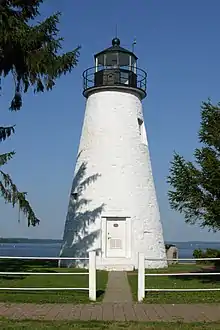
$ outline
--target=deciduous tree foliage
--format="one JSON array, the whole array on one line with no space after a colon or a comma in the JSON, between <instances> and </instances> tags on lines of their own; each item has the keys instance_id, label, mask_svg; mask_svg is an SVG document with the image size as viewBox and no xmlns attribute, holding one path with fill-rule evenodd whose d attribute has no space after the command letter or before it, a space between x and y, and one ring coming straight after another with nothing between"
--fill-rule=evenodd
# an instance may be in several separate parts
<instances>
[{"instance_id":1,"label":"deciduous tree foliage","mask_svg":"<svg viewBox=\"0 0 220 330\"><path fill-rule=\"evenodd\" d=\"M79 47L67 53L62 53L62 38L58 37L59 31L58 27L60 12L56 13L39 23L34 23L35 19L40 15L39 9L44 0L0 0L0 73L1 85L4 78L8 76L12 77L14 88L13 96L9 108L12 111L17 111L21 109L22 105L22 94L27 92L31 87L35 93L51 90L54 86L57 78L71 71L77 64L79 52ZM4 198L5 202L10 203L14 206L17 204L28 220L28 225L35 225L39 223L39 220L32 209L26 197L26 193L19 191L9 175L1 169L14 156L14 152L5 153L0 155L0 194ZM0 142L2 142L15 132L15 126L1 127L0 129Z\"/></svg>"},{"instance_id":2,"label":"deciduous tree foliage","mask_svg":"<svg viewBox=\"0 0 220 330\"><path fill-rule=\"evenodd\" d=\"M170 172L168 177L168 181L172 188L168 194L171 208L180 212L184 215L186 222L193 224L198 223L202 227L206 227L210 230L217 231L220 229L220 103L213 105L209 99L208 102L203 102L201 108L201 124L198 136L201 147L196 149L194 153L195 162L190 162L184 159L184 158L175 152L173 160L171 163Z\"/></svg>"}]
</instances>

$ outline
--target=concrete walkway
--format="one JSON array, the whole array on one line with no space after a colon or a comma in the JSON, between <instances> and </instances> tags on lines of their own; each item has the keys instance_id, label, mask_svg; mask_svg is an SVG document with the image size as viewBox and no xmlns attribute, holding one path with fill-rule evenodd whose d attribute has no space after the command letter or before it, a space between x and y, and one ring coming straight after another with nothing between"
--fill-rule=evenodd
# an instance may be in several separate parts
<instances>
[{"instance_id":1,"label":"concrete walkway","mask_svg":"<svg viewBox=\"0 0 220 330\"><path fill-rule=\"evenodd\" d=\"M118 271L113 271L108 273L108 281L106 291L104 296L103 303L132 303L132 296L130 288L127 277L127 273L126 272Z\"/></svg>"},{"instance_id":2,"label":"concrete walkway","mask_svg":"<svg viewBox=\"0 0 220 330\"><path fill-rule=\"evenodd\" d=\"M2 303L0 306L0 317L4 317L18 320L27 319L50 320L79 320L86 321L90 320L111 321L130 321L173 322L181 321L184 322L211 322L220 321L220 305L197 304L192 305L178 304L174 305L162 304L132 304L128 303L120 304L110 304L112 303L78 305L68 304L44 304L40 305L30 304L12 304Z\"/></svg>"}]
</instances>

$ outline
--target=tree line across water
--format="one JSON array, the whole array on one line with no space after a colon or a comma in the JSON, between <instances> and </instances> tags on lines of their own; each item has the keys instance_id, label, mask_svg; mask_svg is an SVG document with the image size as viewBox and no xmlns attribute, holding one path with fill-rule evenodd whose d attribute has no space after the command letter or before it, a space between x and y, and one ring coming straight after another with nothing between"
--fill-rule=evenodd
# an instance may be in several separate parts
<instances>
[{"instance_id":1,"label":"tree line across water","mask_svg":"<svg viewBox=\"0 0 220 330\"><path fill-rule=\"evenodd\" d=\"M18 243L22 243L39 244L51 244L62 243L62 240L56 239L37 239L19 238L0 238L0 243L13 243L13 244Z\"/></svg>"}]
</instances>

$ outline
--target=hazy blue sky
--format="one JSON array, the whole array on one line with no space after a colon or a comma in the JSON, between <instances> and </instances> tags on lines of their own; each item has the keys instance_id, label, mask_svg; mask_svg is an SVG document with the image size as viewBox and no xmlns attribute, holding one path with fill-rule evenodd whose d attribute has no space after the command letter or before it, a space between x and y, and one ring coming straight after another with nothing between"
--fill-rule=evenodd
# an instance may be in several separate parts
<instances>
[{"instance_id":1,"label":"hazy blue sky","mask_svg":"<svg viewBox=\"0 0 220 330\"><path fill-rule=\"evenodd\" d=\"M61 35L65 38L64 49L69 50L78 45L82 46L79 64L72 74L60 79L53 91L45 94L34 95L30 93L24 97L24 105L20 113L11 113L7 110L12 94L11 80L4 81L0 102L1 106L1 124L17 124L16 135L1 145L1 151L17 150L16 156L5 168L11 175L21 190L28 191L29 198L41 221L37 228L27 228L25 218L18 224L18 211L0 201L1 213L0 236L8 236L54 238L62 237L73 173L84 113L85 100L82 95L82 71L93 65L93 54L111 45L111 40L114 36L116 22L118 26L118 33L123 47L130 48L134 37L137 37L136 53L139 59L138 66L148 71L148 96L144 101L145 118L152 159L153 170L164 230L165 240L219 240L220 236L185 224L183 218L177 213L170 210L167 197L168 188L166 181L169 165L174 149L191 161L194 148L197 146L197 132L199 127L201 102L209 97L215 102L220 100L220 44L219 40L220 24L219 18L220 0L186 0L182 1L170 0L139 0L135 2L130 0L93 1L47 0L41 10L44 17L58 10L63 13L60 25Z\"/></svg>"}]
</instances>

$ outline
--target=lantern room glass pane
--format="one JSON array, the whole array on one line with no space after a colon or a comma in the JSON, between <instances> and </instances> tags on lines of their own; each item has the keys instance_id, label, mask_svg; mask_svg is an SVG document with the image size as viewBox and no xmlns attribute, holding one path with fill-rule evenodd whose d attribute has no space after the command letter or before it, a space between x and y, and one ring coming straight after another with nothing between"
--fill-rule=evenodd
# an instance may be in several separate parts
<instances>
[{"instance_id":1,"label":"lantern room glass pane","mask_svg":"<svg viewBox=\"0 0 220 330\"><path fill-rule=\"evenodd\" d=\"M98 56L97 59L97 65L99 66L101 66L99 65L104 66L104 54L102 54Z\"/></svg>"},{"instance_id":2,"label":"lantern room glass pane","mask_svg":"<svg viewBox=\"0 0 220 330\"><path fill-rule=\"evenodd\" d=\"M131 71L133 71L136 75L136 70L137 64L136 59L132 56L131 55L131 60L130 67Z\"/></svg>"},{"instance_id":3,"label":"lantern room glass pane","mask_svg":"<svg viewBox=\"0 0 220 330\"><path fill-rule=\"evenodd\" d=\"M101 54L96 57L96 64L97 70L100 70L102 66L103 67L109 67L116 68L121 67L125 69L127 67L128 70L131 71L130 70L134 72L136 70L134 69L136 66L136 61L135 57L130 54L124 53L125 52L120 52L116 51L118 52L108 52Z\"/></svg>"},{"instance_id":4,"label":"lantern room glass pane","mask_svg":"<svg viewBox=\"0 0 220 330\"><path fill-rule=\"evenodd\" d=\"M136 61L135 57L131 56L131 66L134 66L136 62Z\"/></svg>"},{"instance_id":5,"label":"lantern room glass pane","mask_svg":"<svg viewBox=\"0 0 220 330\"><path fill-rule=\"evenodd\" d=\"M119 53L119 66L129 66L130 64L130 57L132 57L128 54L124 53Z\"/></svg>"},{"instance_id":6,"label":"lantern room glass pane","mask_svg":"<svg viewBox=\"0 0 220 330\"><path fill-rule=\"evenodd\" d=\"M110 53L106 53L105 58L106 58L105 61L105 66L109 66L116 67L118 66L118 53L114 52L115 53L111 52L113 53L108 52Z\"/></svg>"}]
</instances>

